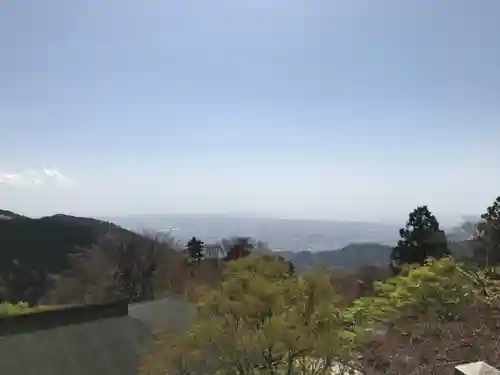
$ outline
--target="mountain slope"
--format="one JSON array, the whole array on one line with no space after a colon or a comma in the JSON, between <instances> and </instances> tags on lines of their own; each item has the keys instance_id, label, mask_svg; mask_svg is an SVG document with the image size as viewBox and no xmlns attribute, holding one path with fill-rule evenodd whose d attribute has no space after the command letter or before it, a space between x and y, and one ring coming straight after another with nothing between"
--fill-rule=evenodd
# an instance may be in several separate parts
<instances>
[{"instance_id":1,"label":"mountain slope","mask_svg":"<svg viewBox=\"0 0 500 375\"><path fill-rule=\"evenodd\" d=\"M66 269L69 265L68 254L80 251L81 248L87 248L98 242L101 236L111 231L131 233L113 224L98 220L64 215L57 215L35 219L29 218L6 211L1 211L0 213L9 219L0 220L0 271L4 271L10 265L13 260L17 260L25 267L32 269L40 268L51 273L56 273Z\"/></svg>"},{"instance_id":2,"label":"mountain slope","mask_svg":"<svg viewBox=\"0 0 500 375\"><path fill-rule=\"evenodd\" d=\"M0 208L0 220L5 220L18 219L27 218L23 216L7 210L1 210Z\"/></svg>"}]
</instances>

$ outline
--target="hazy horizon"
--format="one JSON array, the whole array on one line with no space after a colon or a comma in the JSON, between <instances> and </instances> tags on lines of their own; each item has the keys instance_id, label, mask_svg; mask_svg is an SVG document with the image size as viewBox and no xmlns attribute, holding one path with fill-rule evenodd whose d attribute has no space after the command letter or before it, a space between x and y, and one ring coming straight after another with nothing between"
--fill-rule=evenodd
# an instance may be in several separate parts
<instances>
[{"instance_id":1,"label":"hazy horizon","mask_svg":"<svg viewBox=\"0 0 500 375\"><path fill-rule=\"evenodd\" d=\"M197 213L193 212L169 213L136 213L117 215L94 215L97 218L139 219L142 217L150 217L148 218L173 216L178 217L191 217L195 218L206 217L217 217L240 218L251 219L274 220L304 221L315 222L337 222L363 224L361 223L391 225L402 226L404 222L408 219L409 212L405 214L398 220L379 220L375 219L371 220L349 220L340 218L336 219L330 217L310 216L265 215L257 213L247 212L219 212ZM438 219L443 226L449 227L457 225L474 218L480 219L480 214L458 214L450 216L444 216Z\"/></svg>"},{"instance_id":2,"label":"hazy horizon","mask_svg":"<svg viewBox=\"0 0 500 375\"><path fill-rule=\"evenodd\" d=\"M117 214L94 214L90 213L82 214L77 212L67 211L49 211L41 213L32 213L24 211L16 211L4 205L0 210L6 210L33 218L39 218L59 214L88 217L100 220L111 221L134 220L164 218L166 217L202 219L207 218L230 218L250 220L261 220L265 221L270 220L305 222L359 224L376 224L397 226L398 228L404 224L408 218L409 212L394 220L379 220L375 219L371 220L362 219L358 220L352 220L337 218L315 216L273 215L268 215L255 212L205 212L201 213L191 212L137 212ZM471 220L479 219L481 213L476 214L460 214L438 217L438 219L443 227L451 228ZM147 227L142 229L148 229Z\"/></svg>"},{"instance_id":3,"label":"hazy horizon","mask_svg":"<svg viewBox=\"0 0 500 375\"><path fill-rule=\"evenodd\" d=\"M442 223L457 222L465 215L480 215L500 192L499 152L500 134L500 44L499 1L454 0L406 2L394 0L318 0L242 0L237 2L189 0L179 2L98 0L26 2L6 0L0 14L0 168L0 207L32 216L48 215L59 212L83 216L110 216L151 213L247 213L267 217L402 223L417 205L426 204Z\"/></svg>"}]
</instances>

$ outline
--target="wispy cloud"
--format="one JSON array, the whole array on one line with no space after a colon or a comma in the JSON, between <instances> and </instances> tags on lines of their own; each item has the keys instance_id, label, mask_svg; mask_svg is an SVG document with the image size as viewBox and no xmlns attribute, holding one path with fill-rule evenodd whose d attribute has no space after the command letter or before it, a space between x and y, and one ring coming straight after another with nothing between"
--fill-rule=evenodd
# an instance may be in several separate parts
<instances>
[{"instance_id":1,"label":"wispy cloud","mask_svg":"<svg viewBox=\"0 0 500 375\"><path fill-rule=\"evenodd\" d=\"M0 186L36 187L45 186L59 186L64 187L73 185L74 181L55 169L49 169L45 168L41 170L30 170L20 173L4 173L0 172Z\"/></svg>"}]
</instances>

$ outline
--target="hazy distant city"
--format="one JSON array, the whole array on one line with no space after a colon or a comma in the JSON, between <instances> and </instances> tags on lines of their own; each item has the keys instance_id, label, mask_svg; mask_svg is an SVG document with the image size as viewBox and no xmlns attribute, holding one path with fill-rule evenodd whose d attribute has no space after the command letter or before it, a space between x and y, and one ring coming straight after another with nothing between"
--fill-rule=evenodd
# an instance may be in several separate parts
<instances>
[{"instance_id":1,"label":"hazy distant city","mask_svg":"<svg viewBox=\"0 0 500 375\"><path fill-rule=\"evenodd\" d=\"M339 249L349 244L358 243L376 243L393 246L399 238L398 231L401 225L385 223L381 223L285 219L258 217L246 217L242 215L190 215L184 214L160 215L137 215L103 218L126 228L136 231L148 230L170 232L176 239L183 242L195 235L207 243L217 242L221 239L236 236L248 236L267 243L272 250L297 251L305 250L312 251L318 251Z\"/></svg>"}]
</instances>

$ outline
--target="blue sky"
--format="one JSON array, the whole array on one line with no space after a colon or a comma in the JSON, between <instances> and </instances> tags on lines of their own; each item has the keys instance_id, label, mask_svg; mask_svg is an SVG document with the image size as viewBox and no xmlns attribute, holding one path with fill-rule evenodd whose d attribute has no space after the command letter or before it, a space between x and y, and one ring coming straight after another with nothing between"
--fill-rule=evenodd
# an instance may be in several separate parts
<instances>
[{"instance_id":1,"label":"blue sky","mask_svg":"<svg viewBox=\"0 0 500 375\"><path fill-rule=\"evenodd\" d=\"M480 213L500 192L500 42L500 1L432 0L407 1L393 0L257 0L109 1L9 0L3 2L0 17L0 197L2 207L33 215L63 212L85 215L109 215L139 213L216 212L251 212L265 215L377 221L402 221L417 204L427 204L443 220L456 219L459 215Z\"/></svg>"}]
</instances>

